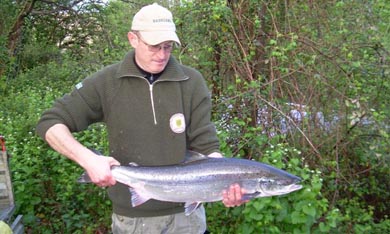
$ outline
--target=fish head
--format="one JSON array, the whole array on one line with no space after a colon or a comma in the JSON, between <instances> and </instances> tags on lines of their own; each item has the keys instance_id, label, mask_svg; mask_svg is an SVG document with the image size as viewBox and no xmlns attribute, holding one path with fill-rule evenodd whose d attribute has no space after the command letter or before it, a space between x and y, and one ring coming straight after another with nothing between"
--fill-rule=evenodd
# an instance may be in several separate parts
<instances>
[{"instance_id":1,"label":"fish head","mask_svg":"<svg viewBox=\"0 0 390 234\"><path fill-rule=\"evenodd\" d=\"M287 176L289 177L263 177L258 179L257 183L257 187L258 197L263 197L279 195L287 194L294 191L298 190L302 188L302 185L300 184L301 180L300 178L292 175Z\"/></svg>"}]
</instances>

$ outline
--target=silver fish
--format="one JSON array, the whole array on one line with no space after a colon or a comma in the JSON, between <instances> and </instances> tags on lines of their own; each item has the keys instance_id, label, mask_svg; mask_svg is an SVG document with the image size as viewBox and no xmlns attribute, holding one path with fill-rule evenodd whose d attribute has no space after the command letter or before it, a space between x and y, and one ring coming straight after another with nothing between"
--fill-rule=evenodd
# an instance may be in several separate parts
<instances>
[{"instance_id":1,"label":"silver fish","mask_svg":"<svg viewBox=\"0 0 390 234\"><path fill-rule=\"evenodd\" d=\"M133 207L138 206L151 199L173 202L180 202L185 203L185 214L189 215L203 202L213 202L223 200L222 191L227 189L233 184L239 184L246 192L243 197L243 200L248 200L259 197L265 197L286 194L301 189L302 187L300 178L287 172L265 164L251 160L232 158L211 158L196 152L188 151L186 161L180 164L165 166L157 166L149 167L132 164L128 166L113 166L111 170L112 174L116 181L124 184L128 186L131 194L131 202ZM78 181L82 183L92 182L85 172Z\"/></svg>"}]
</instances>

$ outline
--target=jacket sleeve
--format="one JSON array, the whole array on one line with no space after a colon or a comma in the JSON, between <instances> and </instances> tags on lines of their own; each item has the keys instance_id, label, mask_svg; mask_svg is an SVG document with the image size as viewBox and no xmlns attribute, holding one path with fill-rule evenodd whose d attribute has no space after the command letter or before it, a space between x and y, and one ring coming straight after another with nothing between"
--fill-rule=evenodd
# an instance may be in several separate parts
<instances>
[{"instance_id":1,"label":"jacket sleeve","mask_svg":"<svg viewBox=\"0 0 390 234\"><path fill-rule=\"evenodd\" d=\"M44 139L47 130L52 126L59 123L66 125L70 130L72 132L80 131L86 129L91 124L95 122L101 121L103 117L101 99L96 83L97 79L97 75L96 74L79 83L70 94L65 95L56 101L52 107L44 112L38 122L36 130L39 136L40 136Z\"/></svg>"},{"instance_id":2,"label":"jacket sleeve","mask_svg":"<svg viewBox=\"0 0 390 234\"><path fill-rule=\"evenodd\" d=\"M187 128L187 138L188 148L190 149L207 155L214 152L219 152L219 142L216 131L215 125L211 121L211 96L205 81L198 71L192 70L190 74L191 79L190 85L187 86L187 90L185 92L192 96L186 96L190 104L190 110L185 110L191 114L189 114L190 118Z\"/></svg>"}]
</instances>

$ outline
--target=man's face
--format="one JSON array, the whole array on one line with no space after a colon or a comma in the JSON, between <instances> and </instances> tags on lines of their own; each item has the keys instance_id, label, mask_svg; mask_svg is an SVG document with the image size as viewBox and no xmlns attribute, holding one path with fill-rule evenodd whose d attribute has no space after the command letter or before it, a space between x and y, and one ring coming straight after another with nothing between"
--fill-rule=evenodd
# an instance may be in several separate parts
<instances>
[{"instance_id":1,"label":"man's face","mask_svg":"<svg viewBox=\"0 0 390 234\"><path fill-rule=\"evenodd\" d=\"M173 45L172 41L163 42L157 45L148 45L142 38L138 33L129 32L128 37L130 43L135 50L135 58L138 65L144 70L153 74L159 73L163 71L169 60L169 59Z\"/></svg>"}]
</instances>

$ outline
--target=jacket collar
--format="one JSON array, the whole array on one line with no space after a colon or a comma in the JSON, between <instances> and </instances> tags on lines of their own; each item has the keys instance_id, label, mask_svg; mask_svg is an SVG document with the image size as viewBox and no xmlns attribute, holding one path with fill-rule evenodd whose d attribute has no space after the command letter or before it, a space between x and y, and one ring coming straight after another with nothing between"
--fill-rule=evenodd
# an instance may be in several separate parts
<instances>
[{"instance_id":1,"label":"jacket collar","mask_svg":"<svg viewBox=\"0 0 390 234\"><path fill-rule=\"evenodd\" d=\"M117 74L117 78L130 77L142 77L144 76L137 67L134 61L135 61L135 51L133 50L129 52L128 52L120 64L119 67ZM165 80L168 81L182 81L188 79L188 76L185 74L177 60L172 56L171 55L169 61L164 70L159 78L159 81Z\"/></svg>"}]
</instances>

